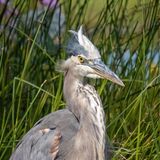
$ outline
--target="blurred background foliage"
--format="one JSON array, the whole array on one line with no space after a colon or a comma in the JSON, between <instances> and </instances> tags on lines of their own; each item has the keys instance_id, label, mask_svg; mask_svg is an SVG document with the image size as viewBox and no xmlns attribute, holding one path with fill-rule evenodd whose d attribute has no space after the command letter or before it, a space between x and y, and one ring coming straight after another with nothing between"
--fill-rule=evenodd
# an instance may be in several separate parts
<instances>
[{"instance_id":1,"label":"blurred background foliage","mask_svg":"<svg viewBox=\"0 0 160 160\"><path fill-rule=\"evenodd\" d=\"M91 0L34 0L0 0L0 159L4 160L9 158L10 154L24 134L31 128L38 119L51 112L65 107L62 94L63 80L63 75L55 70L55 65L58 60L67 57L65 50L69 34L68 30L72 29L77 30L83 24L85 33L93 42L98 48L102 56L103 61L115 72L121 77L125 84L124 88L103 80L91 80L90 83L96 87L101 97L106 115L106 125L108 135L113 145L113 159L132 160L160 160L160 0L101 0L97 1Z\"/></svg>"}]
</instances>

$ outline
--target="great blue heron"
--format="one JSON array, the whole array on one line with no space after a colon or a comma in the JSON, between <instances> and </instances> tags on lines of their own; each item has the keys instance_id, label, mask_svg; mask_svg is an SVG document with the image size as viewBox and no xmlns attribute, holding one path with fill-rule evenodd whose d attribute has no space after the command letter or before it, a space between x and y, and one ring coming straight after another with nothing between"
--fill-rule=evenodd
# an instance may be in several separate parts
<instances>
[{"instance_id":1,"label":"great blue heron","mask_svg":"<svg viewBox=\"0 0 160 160\"><path fill-rule=\"evenodd\" d=\"M66 61L62 61L59 65L60 66L60 70L64 72L64 81L63 92L67 105L67 109L60 110L56 112L51 113L38 121L34 126L22 139L19 143L16 149L11 156L10 160L108 160L107 155L105 137L105 130L104 113L100 98L93 86L84 83L84 77L96 78L100 78L107 79L122 86L124 86L123 82L101 61L101 57L97 49L82 32L82 26L78 32L70 31L73 35L72 40L69 42L67 51L71 55Z\"/></svg>"}]
</instances>

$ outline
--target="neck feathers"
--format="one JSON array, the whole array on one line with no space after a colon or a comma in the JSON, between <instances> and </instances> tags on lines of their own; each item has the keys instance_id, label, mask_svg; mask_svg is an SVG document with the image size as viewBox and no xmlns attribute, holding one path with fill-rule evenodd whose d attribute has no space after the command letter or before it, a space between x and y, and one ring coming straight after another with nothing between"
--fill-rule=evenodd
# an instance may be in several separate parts
<instances>
[{"instance_id":1,"label":"neck feathers","mask_svg":"<svg viewBox=\"0 0 160 160\"><path fill-rule=\"evenodd\" d=\"M97 159L98 160L99 159L103 160L104 158L105 138L105 128L104 113L101 102L99 96L93 86L87 85L83 85L83 82L79 80L73 76L68 72L66 73L64 84L64 96L67 103L68 109L76 116L79 121L80 125L79 131L77 134L82 141L80 142L84 143L86 138L86 141L89 140L89 143L92 143L94 153L96 153ZM83 148L88 147L86 146L84 147L85 144L78 143L78 147L79 147L83 146Z\"/></svg>"},{"instance_id":2,"label":"neck feathers","mask_svg":"<svg viewBox=\"0 0 160 160\"><path fill-rule=\"evenodd\" d=\"M83 101L83 106L81 106L83 112L81 113L80 120L80 127L83 129L87 129L88 131L90 127L90 134L92 134L98 143L104 147L105 137L105 122L104 113L99 95L98 95L93 86L87 85L84 86L81 84L80 83L77 91L79 95L83 95L82 98L84 102Z\"/></svg>"}]
</instances>

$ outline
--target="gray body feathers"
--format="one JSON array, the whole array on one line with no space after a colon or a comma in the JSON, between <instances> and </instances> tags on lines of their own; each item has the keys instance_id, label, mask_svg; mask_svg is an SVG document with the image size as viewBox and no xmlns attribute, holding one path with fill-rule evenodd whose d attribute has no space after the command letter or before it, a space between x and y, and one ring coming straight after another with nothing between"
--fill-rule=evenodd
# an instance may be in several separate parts
<instances>
[{"instance_id":1,"label":"gray body feathers","mask_svg":"<svg viewBox=\"0 0 160 160\"><path fill-rule=\"evenodd\" d=\"M74 154L74 152L72 153L72 146L70 146L71 140L77 133L79 129L79 123L74 114L67 109L63 109L52 113L39 120L35 125L23 138L19 143L15 151L12 155L10 159L11 160L60 160L64 160L64 157L63 156L68 154L69 153L68 157L72 156L70 154ZM54 145L54 138L59 131L60 131L61 137L57 155L54 158L51 153L51 147L53 143ZM110 154L108 150L109 146L106 142L105 151L105 158L106 160L110 159ZM83 144L84 142L85 144L88 139L84 139ZM49 129L49 131L45 133L45 129ZM66 158L65 160L71 160ZM76 157L72 159L76 160ZM81 155L82 153L81 152L79 151ZM88 159L86 160L90 160L92 159Z\"/></svg>"},{"instance_id":2,"label":"gray body feathers","mask_svg":"<svg viewBox=\"0 0 160 160\"><path fill-rule=\"evenodd\" d=\"M41 160L52 160L53 158L51 152L52 145L54 145L54 138L59 131L61 135L60 141L61 145L72 138L76 133L78 129L78 124L77 120L73 114L67 109L63 109L65 110L61 110L52 113L39 120L35 125L23 138L18 145L17 148L10 159L11 160L36 160L34 159Z\"/></svg>"}]
</instances>

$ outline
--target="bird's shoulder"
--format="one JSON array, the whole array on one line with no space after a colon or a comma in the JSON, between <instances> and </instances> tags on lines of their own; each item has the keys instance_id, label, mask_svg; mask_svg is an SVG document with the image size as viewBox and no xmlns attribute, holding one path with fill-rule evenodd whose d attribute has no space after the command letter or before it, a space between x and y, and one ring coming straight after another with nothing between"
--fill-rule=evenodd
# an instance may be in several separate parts
<instances>
[{"instance_id":1,"label":"bird's shoulder","mask_svg":"<svg viewBox=\"0 0 160 160\"><path fill-rule=\"evenodd\" d=\"M16 150L15 151L12 155L10 159L11 160L26 160L30 159L31 160L36 158L37 159L43 159L54 160L58 153L60 144L72 137L76 133L78 128L78 124L76 119L72 113L69 110L65 109L64 110L60 110L49 114L41 119L35 124L33 128L31 128L28 132L22 139L17 146Z\"/></svg>"}]
</instances>

